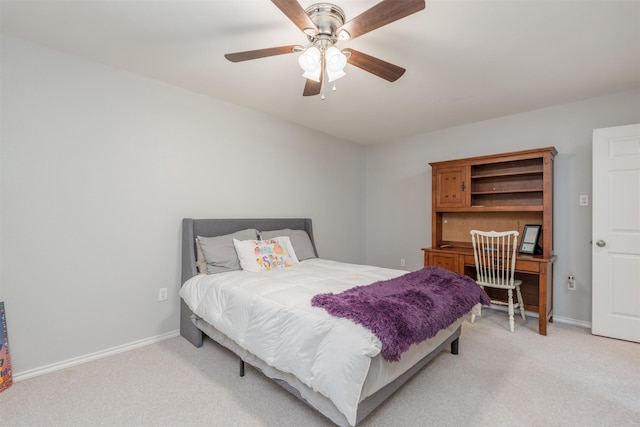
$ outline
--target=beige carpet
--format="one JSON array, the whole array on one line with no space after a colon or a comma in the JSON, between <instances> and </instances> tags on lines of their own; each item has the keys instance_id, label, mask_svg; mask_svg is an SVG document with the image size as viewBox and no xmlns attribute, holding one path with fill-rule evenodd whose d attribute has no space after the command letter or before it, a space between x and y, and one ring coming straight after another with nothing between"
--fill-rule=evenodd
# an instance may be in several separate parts
<instances>
[{"instance_id":1,"label":"beige carpet","mask_svg":"<svg viewBox=\"0 0 640 427\"><path fill-rule=\"evenodd\" d=\"M640 344L592 336L587 329L558 323L550 325L547 338L536 334L537 319L517 320L515 334L508 332L505 313L483 309L483 316L474 324L464 323L459 356L444 352L364 421L364 426L640 426ZM324 426L331 423L248 366L245 378L238 378L238 361L231 353L208 340L199 350L182 338L178 337L145 347L17 383L0 395L0 426Z\"/></svg>"}]
</instances>

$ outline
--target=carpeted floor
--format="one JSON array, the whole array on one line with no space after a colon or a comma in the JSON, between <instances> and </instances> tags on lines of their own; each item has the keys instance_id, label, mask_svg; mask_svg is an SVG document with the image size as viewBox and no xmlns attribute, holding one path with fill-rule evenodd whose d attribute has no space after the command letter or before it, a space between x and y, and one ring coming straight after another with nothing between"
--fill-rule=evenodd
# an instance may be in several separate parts
<instances>
[{"instance_id":1,"label":"carpeted floor","mask_svg":"<svg viewBox=\"0 0 640 427\"><path fill-rule=\"evenodd\" d=\"M516 333L509 333L505 313L483 309L483 316L473 324L464 322L458 357L444 352L359 425L368 426L640 426L640 344L592 336L588 329L557 323L549 325L549 335L545 337L536 334L537 319L516 319ZM178 337L124 353L16 383L0 395L0 426L323 426L332 424L249 366L245 378L238 377L238 361L233 354L208 340L200 350Z\"/></svg>"}]
</instances>

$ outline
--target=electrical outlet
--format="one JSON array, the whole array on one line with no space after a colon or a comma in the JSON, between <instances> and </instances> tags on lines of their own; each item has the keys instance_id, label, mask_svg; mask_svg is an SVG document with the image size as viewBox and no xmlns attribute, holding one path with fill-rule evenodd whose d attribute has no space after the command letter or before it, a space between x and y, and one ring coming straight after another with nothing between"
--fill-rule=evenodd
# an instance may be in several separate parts
<instances>
[{"instance_id":1,"label":"electrical outlet","mask_svg":"<svg viewBox=\"0 0 640 427\"><path fill-rule=\"evenodd\" d=\"M167 288L160 288L159 290L158 299L159 301L163 301L167 300Z\"/></svg>"},{"instance_id":2,"label":"electrical outlet","mask_svg":"<svg viewBox=\"0 0 640 427\"><path fill-rule=\"evenodd\" d=\"M588 206L589 204L589 196L587 195L580 195L579 198L579 205L582 206Z\"/></svg>"},{"instance_id":3,"label":"electrical outlet","mask_svg":"<svg viewBox=\"0 0 640 427\"><path fill-rule=\"evenodd\" d=\"M575 278L573 275L569 275L568 278L568 289L571 290L576 290L576 285Z\"/></svg>"},{"instance_id":4,"label":"electrical outlet","mask_svg":"<svg viewBox=\"0 0 640 427\"><path fill-rule=\"evenodd\" d=\"M405 259L400 259L400 265L401 267L405 267L406 263L405 264Z\"/></svg>"}]
</instances>

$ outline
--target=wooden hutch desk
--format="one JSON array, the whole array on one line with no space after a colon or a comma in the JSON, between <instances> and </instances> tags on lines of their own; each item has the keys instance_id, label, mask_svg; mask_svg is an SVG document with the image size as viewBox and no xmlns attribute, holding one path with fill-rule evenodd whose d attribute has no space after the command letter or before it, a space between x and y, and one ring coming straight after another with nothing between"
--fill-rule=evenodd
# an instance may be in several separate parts
<instances>
[{"instance_id":1,"label":"wooden hutch desk","mask_svg":"<svg viewBox=\"0 0 640 427\"><path fill-rule=\"evenodd\" d=\"M552 265L557 257L546 258L536 255L527 255L519 254L516 259L516 278L521 279L523 283L521 289L525 303L525 309L537 312L539 316L539 333L547 336L547 323L553 321L552 314L552 286L553 280ZM475 266L473 250L469 248L456 247L439 249L424 248L424 266L437 266L469 276L475 279ZM506 300L506 290L485 288L491 299L501 299Z\"/></svg>"},{"instance_id":2,"label":"wooden hutch desk","mask_svg":"<svg viewBox=\"0 0 640 427\"><path fill-rule=\"evenodd\" d=\"M475 265L470 234L471 229L501 231L520 230L519 242L526 224L542 224L539 255L518 254L516 261L516 277L524 281L521 287L526 309L536 311L539 316L539 334L547 335L547 323L552 322L553 282L553 264L556 258L553 252L553 158L557 152L553 146L537 149L487 156L432 163L432 248L424 248L424 266L438 266L475 278ZM486 289L491 299L506 299L506 291L497 289Z\"/></svg>"}]
</instances>

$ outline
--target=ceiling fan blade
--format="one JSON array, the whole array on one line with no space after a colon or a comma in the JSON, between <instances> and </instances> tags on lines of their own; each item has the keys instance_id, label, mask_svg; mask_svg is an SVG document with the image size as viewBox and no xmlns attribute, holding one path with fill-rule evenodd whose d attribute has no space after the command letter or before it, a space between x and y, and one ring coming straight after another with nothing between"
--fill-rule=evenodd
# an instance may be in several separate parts
<instances>
[{"instance_id":1,"label":"ceiling fan blade","mask_svg":"<svg viewBox=\"0 0 640 427\"><path fill-rule=\"evenodd\" d=\"M343 50L351 52L351 54L347 61L348 63L384 79L390 82L394 82L404 74L406 70L403 68L390 63L350 48Z\"/></svg>"},{"instance_id":2,"label":"ceiling fan blade","mask_svg":"<svg viewBox=\"0 0 640 427\"><path fill-rule=\"evenodd\" d=\"M336 34L340 34L341 31L346 30L349 34L351 39L358 37L371 31L424 9L426 5L424 0L384 0L347 22L341 27L337 29Z\"/></svg>"},{"instance_id":3,"label":"ceiling fan blade","mask_svg":"<svg viewBox=\"0 0 640 427\"><path fill-rule=\"evenodd\" d=\"M322 85L322 81L318 82L307 78L303 93L303 96L312 96L320 94Z\"/></svg>"},{"instance_id":4,"label":"ceiling fan blade","mask_svg":"<svg viewBox=\"0 0 640 427\"><path fill-rule=\"evenodd\" d=\"M318 31L313 21L309 17L302 6L295 0L272 0L272 2L303 32L307 29L313 29L313 35Z\"/></svg>"},{"instance_id":5,"label":"ceiling fan blade","mask_svg":"<svg viewBox=\"0 0 640 427\"><path fill-rule=\"evenodd\" d=\"M238 62L255 59L272 56L284 54L293 53L295 49L302 47L299 45L290 45L286 46L277 47L247 51L225 54L225 58L232 62Z\"/></svg>"}]
</instances>

